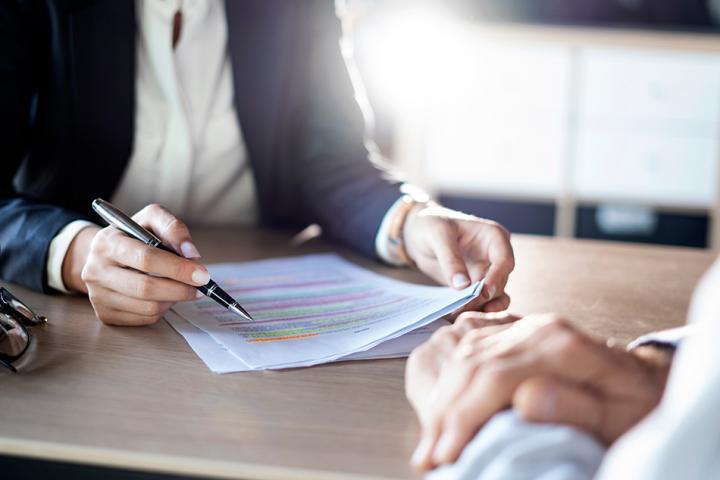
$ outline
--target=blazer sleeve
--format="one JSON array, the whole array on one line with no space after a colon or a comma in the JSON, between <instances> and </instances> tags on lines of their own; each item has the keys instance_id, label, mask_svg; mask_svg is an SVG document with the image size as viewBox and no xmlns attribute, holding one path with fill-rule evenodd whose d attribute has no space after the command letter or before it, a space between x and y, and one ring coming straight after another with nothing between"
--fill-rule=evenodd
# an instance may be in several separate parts
<instances>
[{"instance_id":1,"label":"blazer sleeve","mask_svg":"<svg viewBox=\"0 0 720 480\"><path fill-rule=\"evenodd\" d=\"M45 57L40 47L46 35L42 26L47 20L47 12L36 6L41 2L34 2L9 0L0 2L0 141L2 160L0 167L0 279L25 286L38 291L48 291L45 268L49 245L56 233L65 225L76 219L83 218L80 214L30 198L19 193L14 186L14 178L31 149L33 113L38 101L38 88L42 62Z\"/></svg>"},{"instance_id":2,"label":"blazer sleeve","mask_svg":"<svg viewBox=\"0 0 720 480\"><path fill-rule=\"evenodd\" d=\"M401 194L399 182L377 160L378 154L370 154L368 147L373 143L365 141L365 123L340 46L341 24L335 13L332 0L303 3L302 10L305 16L301 28L307 37L295 50L292 80L300 91L291 97L299 100L291 114L296 127L292 150L299 153L292 160L291 168L304 220L320 224L326 236L350 245L368 256L375 256L375 238L385 214Z\"/></svg>"}]
</instances>

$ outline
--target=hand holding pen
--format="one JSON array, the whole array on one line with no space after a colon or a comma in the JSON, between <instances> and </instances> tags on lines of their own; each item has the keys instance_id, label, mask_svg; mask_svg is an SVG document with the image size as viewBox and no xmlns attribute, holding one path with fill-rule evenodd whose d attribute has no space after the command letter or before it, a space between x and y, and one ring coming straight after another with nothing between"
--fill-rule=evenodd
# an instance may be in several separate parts
<instances>
[{"instance_id":1,"label":"hand holding pen","mask_svg":"<svg viewBox=\"0 0 720 480\"><path fill-rule=\"evenodd\" d=\"M158 205L149 205L131 218L134 224L163 243L166 249L156 248L145 242L152 237L129 236L129 231L116 228L106 228L95 232L82 271L82 280L98 317L105 323L116 325L145 325L155 323L177 302L191 300L201 296L200 288L211 293L215 299L226 298L225 307L232 305L242 313L242 309L228 296L220 297L224 292L212 283L207 269L194 260L200 256L185 225L168 211ZM96 205L111 206L105 202ZM174 252L182 252L182 257Z\"/></svg>"}]
</instances>

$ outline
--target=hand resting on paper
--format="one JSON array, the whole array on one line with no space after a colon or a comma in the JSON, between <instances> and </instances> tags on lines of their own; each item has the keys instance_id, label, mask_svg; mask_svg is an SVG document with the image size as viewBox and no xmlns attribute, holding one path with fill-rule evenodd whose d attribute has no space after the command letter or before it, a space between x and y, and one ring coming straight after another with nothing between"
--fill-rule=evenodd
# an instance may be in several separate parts
<instances>
[{"instance_id":1,"label":"hand resting on paper","mask_svg":"<svg viewBox=\"0 0 720 480\"><path fill-rule=\"evenodd\" d=\"M662 396L669 369L670 357L653 357L608 346L582 333L565 320L553 314L533 315L523 318L505 313L495 314L465 313L452 325L438 330L431 339L412 353L406 366L406 394L417 414L422 428L421 438L411 463L421 471L454 462L479 429L494 415L502 410L512 407L526 420L571 425L588 431L606 444L610 444L639 421L656 406Z\"/></svg>"},{"instance_id":2,"label":"hand resting on paper","mask_svg":"<svg viewBox=\"0 0 720 480\"><path fill-rule=\"evenodd\" d=\"M408 255L422 272L441 283L460 290L485 277L485 284L481 296L479 308L486 312L498 312L508 308L511 299L505 293L505 287L509 276L515 266L513 251L510 241L510 233L498 223L465 214L436 205L432 204L425 206L421 205L410 213L404 227L403 235Z\"/></svg>"},{"instance_id":3,"label":"hand resting on paper","mask_svg":"<svg viewBox=\"0 0 720 480\"><path fill-rule=\"evenodd\" d=\"M134 220L157 235L164 243L184 255L180 257L146 245L126 235L114 227L99 228L89 227L81 231L74 239L63 262L63 282L72 290L87 293L98 318L106 324L135 326L152 324L162 318L175 302L195 299L199 291L193 287L205 285L209 280L209 271L194 260L200 256L192 241L188 228L170 212L158 205L149 205L133 216Z\"/></svg>"}]
</instances>

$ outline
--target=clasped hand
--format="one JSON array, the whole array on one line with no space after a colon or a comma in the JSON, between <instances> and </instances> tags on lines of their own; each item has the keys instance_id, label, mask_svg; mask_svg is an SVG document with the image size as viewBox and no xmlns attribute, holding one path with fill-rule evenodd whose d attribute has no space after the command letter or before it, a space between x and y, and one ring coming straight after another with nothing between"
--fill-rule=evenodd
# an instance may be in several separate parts
<instances>
[{"instance_id":1,"label":"clasped hand","mask_svg":"<svg viewBox=\"0 0 720 480\"><path fill-rule=\"evenodd\" d=\"M413 465L421 471L454 462L479 429L497 412L513 407L525 420L573 425L589 432L606 444L610 444L647 414L659 402L667 378L669 361L668 357L650 357L611 347L580 332L567 321L553 314L528 316L522 319L506 313L497 314L463 313L453 325L439 329L428 342L415 350L408 360L406 370L406 394L418 416L422 430L421 439L412 458Z\"/></svg>"}]
</instances>

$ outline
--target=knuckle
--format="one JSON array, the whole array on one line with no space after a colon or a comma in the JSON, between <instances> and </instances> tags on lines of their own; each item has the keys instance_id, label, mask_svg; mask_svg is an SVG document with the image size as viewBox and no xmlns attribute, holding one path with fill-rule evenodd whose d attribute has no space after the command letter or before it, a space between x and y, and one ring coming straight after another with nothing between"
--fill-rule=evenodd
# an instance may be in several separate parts
<instances>
[{"instance_id":1,"label":"knuckle","mask_svg":"<svg viewBox=\"0 0 720 480\"><path fill-rule=\"evenodd\" d=\"M148 263L147 254L142 248L138 248L133 255L135 259L134 263L136 268L145 272L147 271Z\"/></svg>"},{"instance_id":2,"label":"knuckle","mask_svg":"<svg viewBox=\"0 0 720 480\"><path fill-rule=\"evenodd\" d=\"M141 210L141 211L145 211L149 213L157 213L162 211L165 209L160 204L156 203L151 203Z\"/></svg>"},{"instance_id":3,"label":"knuckle","mask_svg":"<svg viewBox=\"0 0 720 480\"><path fill-rule=\"evenodd\" d=\"M107 249L109 242L115 228L107 227L102 229L95 235L90 244L90 250L91 254L102 255Z\"/></svg>"},{"instance_id":4,"label":"knuckle","mask_svg":"<svg viewBox=\"0 0 720 480\"><path fill-rule=\"evenodd\" d=\"M474 329L477 325L477 313L473 312L463 312L456 318L455 324L459 327L465 329Z\"/></svg>"},{"instance_id":5,"label":"knuckle","mask_svg":"<svg viewBox=\"0 0 720 480\"><path fill-rule=\"evenodd\" d=\"M457 407L445 413L443 421L443 430L450 431L459 431L463 430L467 428L467 424L466 419L467 417L466 413L462 407Z\"/></svg>"},{"instance_id":6,"label":"knuckle","mask_svg":"<svg viewBox=\"0 0 720 480\"><path fill-rule=\"evenodd\" d=\"M494 388L493 386L503 385L507 380L511 371L511 369L501 360L492 358L485 361L482 367L482 375L487 383L490 385L490 388Z\"/></svg>"},{"instance_id":7,"label":"knuckle","mask_svg":"<svg viewBox=\"0 0 720 480\"><path fill-rule=\"evenodd\" d=\"M544 321L548 327L552 329L561 331L569 329L569 324L567 320L563 317L554 313L550 313L543 316Z\"/></svg>"},{"instance_id":8,"label":"knuckle","mask_svg":"<svg viewBox=\"0 0 720 480\"><path fill-rule=\"evenodd\" d=\"M510 239L512 235L509 229L508 229L504 226L498 223L498 227L504 236L508 239Z\"/></svg>"},{"instance_id":9,"label":"knuckle","mask_svg":"<svg viewBox=\"0 0 720 480\"><path fill-rule=\"evenodd\" d=\"M106 226L99 231L95 236L92 243L98 243L102 242L106 240L118 230L111 226Z\"/></svg>"},{"instance_id":10,"label":"knuckle","mask_svg":"<svg viewBox=\"0 0 720 480\"><path fill-rule=\"evenodd\" d=\"M145 272L149 272L152 266L152 254L145 248L139 248L134 252L135 259L135 263L138 269Z\"/></svg>"},{"instance_id":11,"label":"knuckle","mask_svg":"<svg viewBox=\"0 0 720 480\"><path fill-rule=\"evenodd\" d=\"M555 337L557 352L559 355L568 357L571 356L582 347L583 342L580 336L576 333L568 329L556 333Z\"/></svg>"},{"instance_id":12,"label":"knuckle","mask_svg":"<svg viewBox=\"0 0 720 480\"><path fill-rule=\"evenodd\" d=\"M89 288L88 291L88 298L92 305L94 310L98 313L99 304L100 304L98 296L94 288Z\"/></svg>"},{"instance_id":13,"label":"knuckle","mask_svg":"<svg viewBox=\"0 0 720 480\"><path fill-rule=\"evenodd\" d=\"M184 261L178 257L177 261L175 261L173 268L173 278L180 280L188 284L191 280L193 271L193 267L189 263L188 261Z\"/></svg>"},{"instance_id":14,"label":"knuckle","mask_svg":"<svg viewBox=\"0 0 720 480\"><path fill-rule=\"evenodd\" d=\"M95 267L93 262L88 261L83 267L80 274L81 280L85 283L93 283L96 281L97 275Z\"/></svg>"},{"instance_id":15,"label":"knuckle","mask_svg":"<svg viewBox=\"0 0 720 480\"><path fill-rule=\"evenodd\" d=\"M415 363L419 362L429 357L433 354L434 348L430 343L425 343L412 351L408 358L408 362Z\"/></svg>"},{"instance_id":16,"label":"knuckle","mask_svg":"<svg viewBox=\"0 0 720 480\"><path fill-rule=\"evenodd\" d=\"M153 317L149 317L137 315L134 315L126 319L124 324L127 326L136 327L150 325L157 321Z\"/></svg>"},{"instance_id":17,"label":"knuckle","mask_svg":"<svg viewBox=\"0 0 720 480\"><path fill-rule=\"evenodd\" d=\"M510 255L506 261L509 272L511 272L515 269L516 265L516 261L515 260L514 255L511 250Z\"/></svg>"},{"instance_id":18,"label":"knuckle","mask_svg":"<svg viewBox=\"0 0 720 480\"><path fill-rule=\"evenodd\" d=\"M137 221L143 221L156 215L165 209L161 205L156 203L152 203L147 205L138 211L132 218Z\"/></svg>"},{"instance_id":19,"label":"knuckle","mask_svg":"<svg viewBox=\"0 0 720 480\"><path fill-rule=\"evenodd\" d=\"M186 300L195 300L198 293L198 289L191 287L187 286L189 287L185 287L185 294L183 298Z\"/></svg>"},{"instance_id":20,"label":"knuckle","mask_svg":"<svg viewBox=\"0 0 720 480\"><path fill-rule=\"evenodd\" d=\"M412 351L408 358L408 369L416 369L416 367L425 367L434 363L438 359L439 351L435 346L429 343L425 343Z\"/></svg>"},{"instance_id":21,"label":"knuckle","mask_svg":"<svg viewBox=\"0 0 720 480\"><path fill-rule=\"evenodd\" d=\"M475 344L485 338L485 335L481 329L473 329L468 332L463 336L462 343L467 344Z\"/></svg>"},{"instance_id":22,"label":"knuckle","mask_svg":"<svg viewBox=\"0 0 720 480\"><path fill-rule=\"evenodd\" d=\"M490 235L498 239L506 239L506 234L505 229L498 223L490 220L489 229L489 235Z\"/></svg>"},{"instance_id":23,"label":"knuckle","mask_svg":"<svg viewBox=\"0 0 720 480\"><path fill-rule=\"evenodd\" d=\"M452 326L444 326L440 328L435 332L434 332L431 338L435 341L442 343L455 338L455 336L452 331Z\"/></svg>"},{"instance_id":24,"label":"knuckle","mask_svg":"<svg viewBox=\"0 0 720 480\"><path fill-rule=\"evenodd\" d=\"M511 238L510 237L510 231L501 224L495 221L490 221L491 229L494 235L507 239Z\"/></svg>"},{"instance_id":25,"label":"knuckle","mask_svg":"<svg viewBox=\"0 0 720 480\"><path fill-rule=\"evenodd\" d=\"M142 310L142 314L147 317L157 317L162 314L162 308L159 302L148 302L143 305Z\"/></svg>"},{"instance_id":26,"label":"knuckle","mask_svg":"<svg viewBox=\"0 0 720 480\"><path fill-rule=\"evenodd\" d=\"M423 355L425 355L423 351L423 347L419 347L411 352L406 363L406 372L414 371L415 367L419 364Z\"/></svg>"},{"instance_id":27,"label":"knuckle","mask_svg":"<svg viewBox=\"0 0 720 480\"><path fill-rule=\"evenodd\" d=\"M164 227L166 231L171 233L180 232L186 230L185 224L176 217L172 215L166 222Z\"/></svg>"},{"instance_id":28,"label":"knuckle","mask_svg":"<svg viewBox=\"0 0 720 480\"><path fill-rule=\"evenodd\" d=\"M139 298L149 298L154 291L154 283L151 277L146 276L142 276L137 282L135 289L136 297Z\"/></svg>"},{"instance_id":29,"label":"knuckle","mask_svg":"<svg viewBox=\"0 0 720 480\"><path fill-rule=\"evenodd\" d=\"M94 307L95 312L98 319L103 323L107 325L113 325L114 323L113 315L109 312L102 308Z\"/></svg>"},{"instance_id":30,"label":"knuckle","mask_svg":"<svg viewBox=\"0 0 720 480\"><path fill-rule=\"evenodd\" d=\"M114 241L109 235L108 239L100 253L104 257L113 259L113 261L117 261L125 256L126 250L122 241Z\"/></svg>"}]
</instances>

